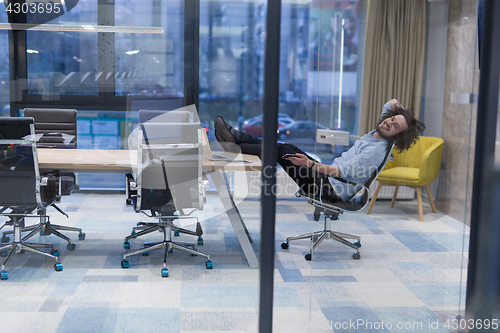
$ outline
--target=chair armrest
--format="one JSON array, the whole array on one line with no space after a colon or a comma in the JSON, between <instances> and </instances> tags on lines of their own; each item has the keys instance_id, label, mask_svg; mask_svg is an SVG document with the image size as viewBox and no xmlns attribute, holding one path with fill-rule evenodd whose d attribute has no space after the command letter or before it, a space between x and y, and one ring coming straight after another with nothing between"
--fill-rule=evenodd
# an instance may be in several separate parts
<instances>
[{"instance_id":1,"label":"chair armrest","mask_svg":"<svg viewBox=\"0 0 500 333\"><path fill-rule=\"evenodd\" d=\"M132 197L137 196L137 184L132 174L126 174L126 182L125 186L126 190L126 202L127 206L132 206Z\"/></svg>"}]
</instances>

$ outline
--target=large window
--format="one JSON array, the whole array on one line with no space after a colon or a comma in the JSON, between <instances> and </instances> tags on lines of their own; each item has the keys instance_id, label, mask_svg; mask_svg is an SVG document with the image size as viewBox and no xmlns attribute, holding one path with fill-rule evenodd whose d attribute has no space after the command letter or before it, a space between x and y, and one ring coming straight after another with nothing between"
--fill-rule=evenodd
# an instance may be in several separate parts
<instances>
[{"instance_id":1,"label":"large window","mask_svg":"<svg viewBox=\"0 0 500 333\"><path fill-rule=\"evenodd\" d=\"M98 57L97 53L98 37L96 33L69 32L65 31L55 32L27 31L26 36L27 42L26 53L27 51L28 94L55 95L97 95L98 91L97 75L98 71ZM93 24L95 19L97 4L97 0L83 1L59 18L53 20L48 24L59 24L63 25L70 24Z\"/></svg>"},{"instance_id":2,"label":"large window","mask_svg":"<svg viewBox=\"0 0 500 333\"><path fill-rule=\"evenodd\" d=\"M358 101L358 88L361 77L358 61L358 46L360 42L360 21L366 20L360 13L360 3L356 1L334 1L320 2L314 1L303 4L286 2L282 4L280 59L280 127L292 131L290 121L308 121L315 125L308 133L302 132L302 146L309 146L309 153L316 153L323 162L330 161L343 151L323 150L316 152L315 137L316 128L335 128L357 134ZM261 126L256 120L262 112L266 2L207 1L201 3L200 16L200 118L213 119L218 115L224 116L230 123L251 133L259 135Z\"/></svg>"},{"instance_id":3,"label":"large window","mask_svg":"<svg viewBox=\"0 0 500 333\"><path fill-rule=\"evenodd\" d=\"M184 73L183 66L178 66L184 60L184 37L183 30L184 18L183 11L185 2L178 0L168 0L156 1L152 0L136 1L128 0L115 3L115 26L148 26L161 27L165 30L163 34L127 34L119 33L115 34L115 53L114 62L117 75L115 75L116 95L122 96L143 94L162 95L183 95L184 79Z\"/></svg>"}]
</instances>

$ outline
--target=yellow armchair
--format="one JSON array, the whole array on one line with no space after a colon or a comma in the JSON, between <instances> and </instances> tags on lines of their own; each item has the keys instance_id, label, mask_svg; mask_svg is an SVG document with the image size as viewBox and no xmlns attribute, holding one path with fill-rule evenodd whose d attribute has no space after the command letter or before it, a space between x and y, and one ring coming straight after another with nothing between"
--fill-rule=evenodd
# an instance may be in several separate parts
<instances>
[{"instance_id":1,"label":"yellow armchair","mask_svg":"<svg viewBox=\"0 0 500 333\"><path fill-rule=\"evenodd\" d=\"M372 208L382 187L387 185L395 187L390 207L393 208L394 206L399 186L405 186L413 188L417 190L417 196L419 211L419 220L423 222L423 211L421 191L421 187L425 186L433 212L436 213L435 206L429 184L433 182L437 177L440 167L443 145L443 141L441 138L421 136L415 145L406 152L398 153L394 152L394 160L387 163L384 169L377 178L379 184L376 190L366 213L370 214Z\"/></svg>"}]
</instances>

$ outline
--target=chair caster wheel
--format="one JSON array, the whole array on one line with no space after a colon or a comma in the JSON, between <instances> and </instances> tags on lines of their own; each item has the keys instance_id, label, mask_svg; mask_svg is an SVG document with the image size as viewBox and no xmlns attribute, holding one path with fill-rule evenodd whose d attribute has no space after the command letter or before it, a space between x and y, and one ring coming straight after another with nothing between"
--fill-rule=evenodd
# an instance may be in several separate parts
<instances>
[{"instance_id":1,"label":"chair caster wheel","mask_svg":"<svg viewBox=\"0 0 500 333\"><path fill-rule=\"evenodd\" d=\"M361 244L359 240L355 242L352 244L358 248L362 247L361 246Z\"/></svg>"},{"instance_id":2,"label":"chair caster wheel","mask_svg":"<svg viewBox=\"0 0 500 333\"><path fill-rule=\"evenodd\" d=\"M62 263L58 263L60 262L56 263L55 262L54 267L55 271L62 271L63 269L63 267Z\"/></svg>"},{"instance_id":3,"label":"chair caster wheel","mask_svg":"<svg viewBox=\"0 0 500 333\"><path fill-rule=\"evenodd\" d=\"M125 242L124 244L124 248L126 249L130 249L130 243L129 242Z\"/></svg>"},{"instance_id":4,"label":"chair caster wheel","mask_svg":"<svg viewBox=\"0 0 500 333\"><path fill-rule=\"evenodd\" d=\"M353 252L352 258L356 260L360 259L360 254L359 252L355 252L354 254Z\"/></svg>"},{"instance_id":5,"label":"chair caster wheel","mask_svg":"<svg viewBox=\"0 0 500 333\"><path fill-rule=\"evenodd\" d=\"M312 254L311 253L308 253L305 255L305 259L309 261L312 259Z\"/></svg>"},{"instance_id":6,"label":"chair caster wheel","mask_svg":"<svg viewBox=\"0 0 500 333\"><path fill-rule=\"evenodd\" d=\"M137 234L136 233L136 231L134 230L132 230L131 235Z\"/></svg>"},{"instance_id":7,"label":"chair caster wheel","mask_svg":"<svg viewBox=\"0 0 500 333\"><path fill-rule=\"evenodd\" d=\"M20 254L24 254L25 252L25 250L23 249L18 252Z\"/></svg>"},{"instance_id":8,"label":"chair caster wheel","mask_svg":"<svg viewBox=\"0 0 500 333\"><path fill-rule=\"evenodd\" d=\"M141 254L144 256L148 256L149 254L149 252L145 252Z\"/></svg>"},{"instance_id":9,"label":"chair caster wheel","mask_svg":"<svg viewBox=\"0 0 500 333\"><path fill-rule=\"evenodd\" d=\"M55 256L59 256L59 251L57 249L53 249L52 251L51 249L51 254Z\"/></svg>"},{"instance_id":10,"label":"chair caster wheel","mask_svg":"<svg viewBox=\"0 0 500 333\"><path fill-rule=\"evenodd\" d=\"M174 236L178 236L181 234L177 231L175 231L174 234Z\"/></svg>"},{"instance_id":11,"label":"chair caster wheel","mask_svg":"<svg viewBox=\"0 0 500 333\"><path fill-rule=\"evenodd\" d=\"M199 237L197 241L198 245L203 245L203 238L201 237Z\"/></svg>"},{"instance_id":12,"label":"chair caster wheel","mask_svg":"<svg viewBox=\"0 0 500 333\"><path fill-rule=\"evenodd\" d=\"M78 237L80 241L81 240L84 240L86 236L86 234L84 233L79 233Z\"/></svg>"},{"instance_id":13,"label":"chair caster wheel","mask_svg":"<svg viewBox=\"0 0 500 333\"><path fill-rule=\"evenodd\" d=\"M164 268L163 268L161 272L162 277L168 277L169 275L168 269Z\"/></svg>"},{"instance_id":14,"label":"chair caster wheel","mask_svg":"<svg viewBox=\"0 0 500 333\"><path fill-rule=\"evenodd\" d=\"M44 236L45 234L45 232L41 231L39 233L40 236Z\"/></svg>"},{"instance_id":15,"label":"chair caster wheel","mask_svg":"<svg viewBox=\"0 0 500 333\"><path fill-rule=\"evenodd\" d=\"M76 247L76 245L72 243L68 244L67 245L67 249L71 251L74 251Z\"/></svg>"},{"instance_id":16,"label":"chair caster wheel","mask_svg":"<svg viewBox=\"0 0 500 333\"><path fill-rule=\"evenodd\" d=\"M207 260L206 263L206 268L209 269L213 269L213 262L209 260Z\"/></svg>"},{"instance_id":17,"label":"chair caster wheel","mask_svg":"<svg viewBox=\"0 0 500 333\"><path fill-rule=\"evenodd\" d=\"M8 272L6 271L1 271L1 280L7 280L8 278Z\"/></svg>"},{"instance_id":18,"label":"chair caster wheel","mask_svg":"<svg viewBox=\"0 0 500 333\"><path fill-rule=\"evenodd\" d=\"M281 248L284 249L288 249L289 247L289 243L288 242L284 242L281 244Z\"/></svg>"},{"instance_id":19,"label":"chair caster wheel","mask_svg":"<svg viewBox=\"0 0 500 333\"><path fill-rule=\"evenodd\" d=\"M6 236L3 236L1 239L1 243L8 243L10 240L10 238Z\"/></svg>"},{"instance_id":20,"label":"chair caster wheel","mask_svg":"<svg viewBox=\"0 0 500 333\"><path fill-rule=\"evenodd\" d=\"M122 260L121 264L122 268L129 268L129 261L127 260Z\"/></svg>"},{"instance_id":21,"label":"chair caster wheel","mask_svg":"<svg viewBox=\"0 0 500 333\"><path fill-rule=\"evenodd\" d=\"M173 253L173 249L172 247L169 251L168 249L168 253Z\"/></svg>"}]
</instances>

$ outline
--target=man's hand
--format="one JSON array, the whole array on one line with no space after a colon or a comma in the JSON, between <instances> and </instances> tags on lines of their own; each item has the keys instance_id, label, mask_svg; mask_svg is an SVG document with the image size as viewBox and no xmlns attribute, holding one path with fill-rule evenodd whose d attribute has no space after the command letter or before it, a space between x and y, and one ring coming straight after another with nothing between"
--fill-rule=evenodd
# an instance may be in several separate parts
<instances>
[{"instance_id":1,"label":"man's hand","mask_svg":"<svg viewBox=\"0 0 500 333\"><path fill-rule=\"evenodd\" d=\"M296 153L296 155L291 157L287 157L286 159L290 161L295 165L304 165L310 167L308 166L312 165L312 161L305 155L300 153Z\"/></svg>"},{"instance_id":2,"label":"man's hand","mask_svg":"<svg viewBox=\"0 0 500 333\"><path fill-rule=\"evenodd\" d=\"M397 107L402 107L402 106L398 101L397 99L391 99L389 102L390 105L392 110L393 110Z\"/></svg>"}]
</instances>

